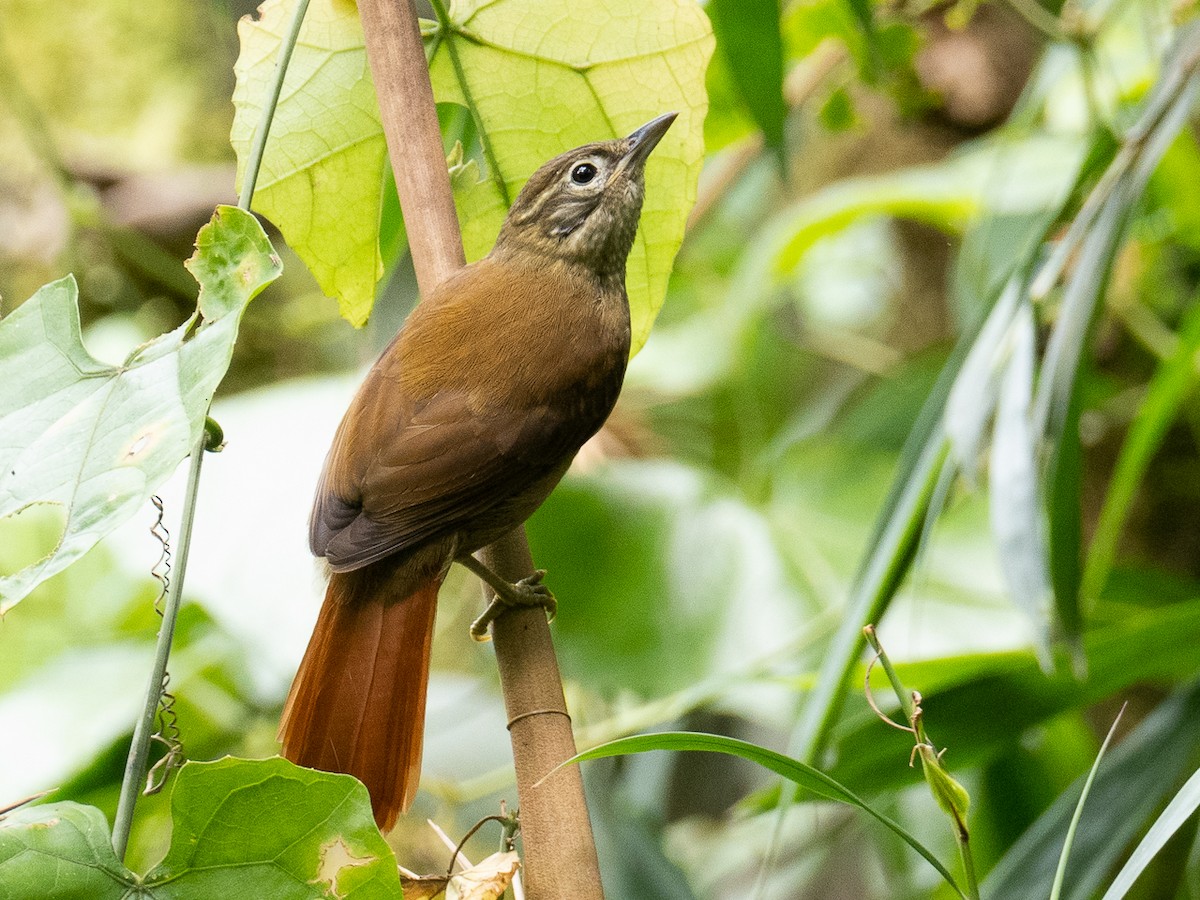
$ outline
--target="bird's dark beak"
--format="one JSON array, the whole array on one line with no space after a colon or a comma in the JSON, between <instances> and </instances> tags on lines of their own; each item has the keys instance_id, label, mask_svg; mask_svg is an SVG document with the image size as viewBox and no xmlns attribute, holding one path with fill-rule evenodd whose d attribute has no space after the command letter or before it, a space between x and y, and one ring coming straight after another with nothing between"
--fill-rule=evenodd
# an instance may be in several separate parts
<instances>
[{"instance_id":1,"label":"bird's dark beak","mask_svg":"<svg viewBox=\"0 0 1200 900\"><path fill-rule=\"evenodd\" d=\"M631 133L627 138L629 147L622 162L622 168L631 164L641 164L645 161L678 116L678 112L671 112L656 118Z\"/></svg>"}]
</instances>

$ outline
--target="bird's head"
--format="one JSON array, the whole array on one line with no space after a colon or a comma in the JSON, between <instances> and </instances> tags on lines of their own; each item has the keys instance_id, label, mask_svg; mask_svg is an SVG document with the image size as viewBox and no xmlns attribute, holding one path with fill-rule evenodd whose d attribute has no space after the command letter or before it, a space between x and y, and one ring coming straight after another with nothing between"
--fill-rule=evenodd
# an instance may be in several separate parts
<instances>
[{"instance_id":1,"label":"bird's head","mask_svg":"<svg viewBox=\"0 0 1200 900\"><path fill-rule=\"evenodd\" d=\"M533 174L513 204L496 243L496 252L524 251L587 267L597 275L622 275L636 233L644 195L644 169L647 159L678 114L670 113L654 119L625 138L583 145L552 159Z\"/></svg>"}]
</instances>

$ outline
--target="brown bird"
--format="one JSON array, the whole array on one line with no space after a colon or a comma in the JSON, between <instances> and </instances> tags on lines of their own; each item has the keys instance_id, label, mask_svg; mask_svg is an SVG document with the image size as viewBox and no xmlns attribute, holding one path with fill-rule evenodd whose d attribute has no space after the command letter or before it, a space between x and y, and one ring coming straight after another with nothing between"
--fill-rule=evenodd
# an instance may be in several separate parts
<instances>
[{"instance_id":1,"label":"brown bird","mask_svg":"<svg viewBox=\"0 0 1200 900\"><path fill-rule=\"evenodd\" d=\"M494 588L497 598L471 630L485 640L488 623L508 605L546 605L552 612L554 600L538 573L513 586L470 555L526 521L559 482L579 448L602 426L617 400L630 351L630 315L625 288L625 268L640 218L646 159L676 117L668 113L622 139L589 144L554 158L534 173L513 204L490 255L444 281L413 313L370 371L338 428L317 491L310 527L310 545L331 571L324 605L284 709L280 732L284 756L301 765L354 775L367 785L379 827L389 829L414 798L419 776L431 640L438 591L452 562L462 562Z\"/></svg>"}]
</instances>

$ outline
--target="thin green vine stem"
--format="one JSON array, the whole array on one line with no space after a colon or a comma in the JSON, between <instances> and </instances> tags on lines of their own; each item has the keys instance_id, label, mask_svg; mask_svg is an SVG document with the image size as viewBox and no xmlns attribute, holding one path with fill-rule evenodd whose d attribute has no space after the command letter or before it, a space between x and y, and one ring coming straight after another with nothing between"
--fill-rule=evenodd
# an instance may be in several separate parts
<instances>
[{"instance_id":1,"label":"thin green vine stem","mask_svg":"<svg viewBox=\"0 0 1200 900\"><path fill-rule=\"evenodd\" d=\"M178 541L178 548L157 641L155 659L141 715L136 722L124 773L112 835L112 845L118 858L125 859L137 797L146 776L148 757L182 595L204 453L211 448L209 429L203 425L190 457L191 461L185 494ZM247 161L238 206L249 212L267 140L287 69L309 1L298 0L287 34L282 43L271 86Z\"/></svg>"},{"instance_id":2,"label":"thin green vine stem","mask_svg":"<svg viewBox=\"0 0 1200 900\"><path fill-rule=\"evenodd\" d=\"M927 740L924 733L923 720L915 716L915 705L912 693L905 688L888 655L879 641L873 624L869 624L862 629L866 640L874 652L888 679L899 701L906 720L911 723L917 740L923 742Z\"/></svg>"},{"instance_id":3,"label":"thin green vine stem","mask_svg":"<svg viewBox=\"0 0 1200 900\"><path fill-rule=\"evenodd\" d=\"M137 721L125 769L112 836L113 847L118 857L124 860L130 833L134 808L146 771L150 746L168 662L189 554L191 533L198 492L199 477L207 440L207 431L202 427L199 439L193 449L180 530L178 555L172 569L172 576L159 632L155 659L141 715Z\"/></svg>"},{"instance_id":4,"label":"thin green vine stem","mask_svg":"<svg viewBox=\"0 0 1200 900\"><path fill-rule=\"evenodd\" d=\"M247 161L238 203L239 208L249 211L275 111L281 94L285 75L310 0L298 0L286 35L281 45L270 93L264 106Z\"/></svg>"}]
</instances>

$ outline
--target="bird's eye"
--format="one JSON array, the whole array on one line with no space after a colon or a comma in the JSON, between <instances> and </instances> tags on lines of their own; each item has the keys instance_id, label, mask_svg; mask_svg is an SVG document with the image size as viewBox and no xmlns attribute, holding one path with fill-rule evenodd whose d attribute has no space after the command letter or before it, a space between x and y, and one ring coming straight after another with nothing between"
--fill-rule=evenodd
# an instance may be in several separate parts
<instances>
[{"instance_id":1,"label":"bird's eye","mask_svg":"<svg viewBox=\"0 0 1200 900\"><path fill-rule=\"evenodd\" d=\"M571 172L571 180L576 184L583 185L587 184L593 180L597 173L596 167L590 163L581 163L573 168Z\"/></svg>"}]
</instances>

